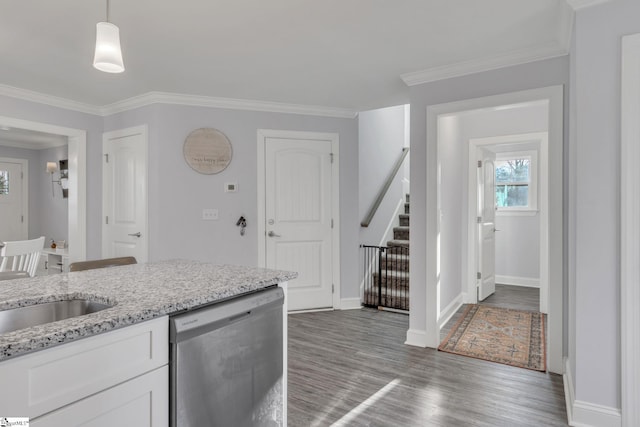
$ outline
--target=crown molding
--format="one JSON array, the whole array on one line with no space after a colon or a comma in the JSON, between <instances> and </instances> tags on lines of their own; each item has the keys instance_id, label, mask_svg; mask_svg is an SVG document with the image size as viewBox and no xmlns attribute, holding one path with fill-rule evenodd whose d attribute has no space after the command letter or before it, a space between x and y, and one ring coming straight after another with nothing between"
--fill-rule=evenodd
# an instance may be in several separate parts
<instances>
[{"instance_id":1,"label":"crown molding","mask_svg":"<svg viewBox=\"0 0 640 427\"><path fill-rule=\"evenodd\" d=\"M107 105L101 108L101 115L106 116L154 104L167 104L251 111L306 115L339 118L354 118L358 115L356 110L328 107L282 103L263 101L214 97L161 92L151 92Z\"/></svg>"},{"instance_id":2,"label":"crown molding","mask_svg":"<svg viewBox=\"0 0 640 427\"><path fill-rule=\"evenodd\" d=\"M482 58L476 60L464 61L453 64L430 68L425 70L403 74L400 77L407 86L413 86L445 79L473 74L531 62L563 56L568 54L568 50L554 41L545 45L534 48L512 52L505 54Z\"/></svg>"},{"instance_id":3,"label":"crown molding","mask_svg":"<svg viewBox=\"0 0 640 427\"><path fill-rule=\"evenodd\" d=\"M100 107L71 100L42 93L0 84L0 95L51 106L74 111L95 115L100 115L101 110Z\"/></svg>"},{"instance_id":4,"label":"crown molding","mask_svg":"<svg viewBox=\"0 0 640 427\"><path fill-rule=\"evenodd\" d=\"M570 6L575 10L577 10L589 7L608 2L613 1L611 0L566 0L568 5Z\"/></svg>"},{"instance_id":5,"label":"crown molding","mask_svg":"<svg viewBox=\"0 0 640 427\"><path fill-rule=\"evenodd\" d=\"M227 98L222 98L161 92L150 92L114 103L103 106L97 106L15 87L0 84L0 95L74 111L103 117L154 104L168 104L240 110L305 115L338 118L355 118L359 112L350 109L316 106Z\"/></svg>"}]
</instances>

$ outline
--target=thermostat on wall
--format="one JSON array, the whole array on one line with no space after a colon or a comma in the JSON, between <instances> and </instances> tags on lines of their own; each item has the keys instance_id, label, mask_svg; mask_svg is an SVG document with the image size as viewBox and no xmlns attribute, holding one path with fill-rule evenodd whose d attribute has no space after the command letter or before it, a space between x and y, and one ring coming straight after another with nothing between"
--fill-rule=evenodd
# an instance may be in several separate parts
<instances>
[{"instance_id":1,"label":"thermostat on wall","mask_svg":"<svg viewBox=\"0 0 640 427\"><path fill-rule=\"evenodd\" d=\"M225 183L225 192L236 192L238 187L236 182L233 183Z\"/></svg>"}]
</instances>

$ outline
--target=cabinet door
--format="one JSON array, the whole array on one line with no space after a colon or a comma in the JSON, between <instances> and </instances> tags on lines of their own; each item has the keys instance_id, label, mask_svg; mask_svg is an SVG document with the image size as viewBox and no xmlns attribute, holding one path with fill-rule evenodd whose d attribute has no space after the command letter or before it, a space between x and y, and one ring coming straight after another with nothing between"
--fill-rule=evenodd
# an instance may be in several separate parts
<instances>
[{"instance_id":1,"label":"cabinet door","mask_svg":"<svg viewBox=\"0 0 640 427\"><path fill-rule=\"evenodd\" d=\"M58 426L111 427L120 425L158 427L167 427L169 418L168 409L168 367L164 366L153 371L55 411L34 419L29 423L33 427L45 427Z\"/></svg>"}]
</instances>

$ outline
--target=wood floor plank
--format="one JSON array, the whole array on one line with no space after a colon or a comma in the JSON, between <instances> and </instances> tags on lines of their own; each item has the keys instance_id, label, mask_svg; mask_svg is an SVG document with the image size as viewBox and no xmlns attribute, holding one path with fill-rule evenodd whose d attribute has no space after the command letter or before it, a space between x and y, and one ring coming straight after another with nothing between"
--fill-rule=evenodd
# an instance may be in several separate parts
<instances>
[{"instance_id":1,"label":"wood floor plank","mask_svg":"<svg viewBox=\"0 0 640 427\"><path fill-rule=\"evenodd\" d=\"M560 376L532 371L435 351L404 345L408 323L407 315L368 309L296 314L289 316L289 426L326 426L330 425L367 426L533 426L567 426L562 380Z\"/></svg>"}]
</instances>

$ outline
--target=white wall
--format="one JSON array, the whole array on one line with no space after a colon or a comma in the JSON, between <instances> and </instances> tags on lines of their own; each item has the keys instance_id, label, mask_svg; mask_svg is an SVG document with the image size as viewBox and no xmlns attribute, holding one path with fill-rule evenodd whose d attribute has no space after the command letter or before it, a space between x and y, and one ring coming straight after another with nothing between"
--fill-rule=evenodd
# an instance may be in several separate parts
<instances>
[{"instance_id":1,"label":"white wall","mask_svg":"<svg viewBox=\"0 0 640 427\"><path fill-rule=\"evenodd\" d=\"M47 244L50 238L68 240L68 199L64 199L59 185L54 183L55 197L52 196L51 183L51 176L46 171L46 162L66 159L68 150L66 146L39 150L0 146L0 157L17 158L28 160L29 180L29 221L28 238L32 239L42 236L47 237ZM55 173L53 178L58 179L59 174Z\"/></svg>"},{"instance_id":2,"label":"white wall","mask_svg":"<svg viewBox=\"0 0 640 427\"><path fill-rule=\"evenodd\" d=\"M400 156L405 145L405 105L368 111L359 113L358 125L359 131L359 189L358 193L359 205L359 220L362 221L366 216ZM360 227L360 243L370 245L384 244L385 232L391 220L398 223L398 218L394 215L398 204L404 200L402 181L404 177L402 168L394 179L387 193L368 228ZM409 163L408 157L404 162Z\"/></svg>"},{"instance_id":3,"label":"white wall","mask_svg":"<svg viewBox=\"0 0 640 427\"><path fill-rule=\"evenodd\" d=\"M577 11L575 25L575 40L572 51L574 58L572 73L575 80L575 95L572 116L576 130L571 149L575 152L575 277L570 292L575 295L575 341L570 347L576 349L571 358L576 400L616 408L620 407L620 305L619 300L620 288L620 102L621 36L640 32L640 3L636 0L617 0L613 2Z\"/></svg>"},{"instance_id":4,"label":"white wall","mask_svg":"<svg viewBox=\"0 0 640 427\"><path fill-rule=\"evenodd\" d=\"M426 116L427 106L523 90L567 84L569 76L569 61L567 56L553 59L541 61L414 86L410 88L411 106L411 140L412 154L411 158L412 208L411 274L410 279L412 284L424 284L411 287L411 303L410 330L418 335L426 332L426 294L427 268L431 272L436 272L435 257L427 257L427 230L436 230L435 217L432 223L427 224L427 184L429 184L430 206L435 205L436 161L437 146L426 147ZM568 98L565 86L565 122L568 121ZM568 129L565 127L565 140L568 140Z\"/></svg>"},{"instance_id":5,"label":"white wall","mask_svg":"<svg viewBox=\"0 0 640 427\"><path fill-rule=\"evenodd\" d=\"M357 298L359 294L358 269L358 235L359 231L358 202L358 119L337 119L288 114L228 110L211 108L169 105L152 105L105 118L105 132L146 123L149 127L149 199L150 261L174 258L194 259L220 263L258 265L257 237L257 129L266 129L329 132L339 133L340 141L340 165L341 285L341 298ZM185 163L182 150L185 138L193 130L202 127L214 127L225 133L233 145L233 160L226 170L216 175L204 175L196 173ZM203 207L219 209L220 221L201 221ZM245 236L241 236L235 224L240 215L246 216L248 227ZM238 182L238 193L224 193L224 182Z\"/></svg>"}]
</instances>

